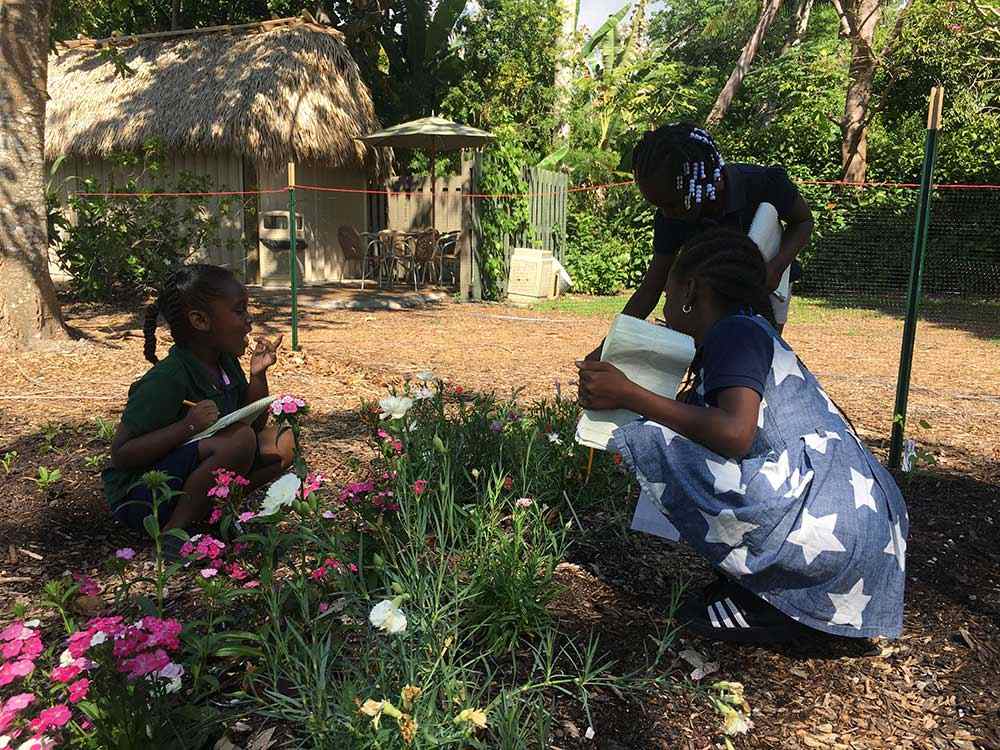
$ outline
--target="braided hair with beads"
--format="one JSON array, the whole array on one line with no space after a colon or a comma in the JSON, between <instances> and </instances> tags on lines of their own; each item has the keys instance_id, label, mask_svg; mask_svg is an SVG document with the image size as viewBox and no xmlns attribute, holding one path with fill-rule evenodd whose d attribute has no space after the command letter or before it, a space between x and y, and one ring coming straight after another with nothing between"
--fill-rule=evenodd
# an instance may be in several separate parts
<instances>
[{"instance_id":1,"label":"braided hair with beads","mask_svg":"<svg viewBox=\"0 0 1000 750\"><path fill-rule=\"evenodd\" d=\"M632 168L636 179L641 181L655 176L667 180L667 184L683 195L684 204L687 209L704 201L715 201L718 196L716 184L721 178L725 163L712 136L705 130L687 122L666 124L646 133L633 149Z\"/></svg>"},{"instance_id":2,"label":"braided hair with beads","mask_svg":"<svg viewBox=\"0 0 1000 750\"><path fill-rule=\"evenodd\" d=\"M145 358L155 365L159 361L156 355L156 329L159 318L163 318L170 330L173 340L179 344L187 344L194 332L187 314L192 310L207 311L210 301L224 297L228 286L239 282L230 270L210 264L181 265L168 275L154 302L147 306L143 325Z\"/></svg>"}]
</instances>

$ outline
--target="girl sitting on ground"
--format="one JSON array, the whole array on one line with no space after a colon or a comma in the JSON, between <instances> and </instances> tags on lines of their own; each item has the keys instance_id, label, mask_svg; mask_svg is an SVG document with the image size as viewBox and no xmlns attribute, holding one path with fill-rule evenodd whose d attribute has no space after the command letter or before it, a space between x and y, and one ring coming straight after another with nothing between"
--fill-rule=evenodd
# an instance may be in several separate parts
<instances>
[{"instance_id":1,"label":"girl sitting on ground","mask_svg":"<svg viewBox=\"0 0 1000 750\"><path fill-rule=\"evenodd\" d=\"M896 637L901 633L907 517L904 501L892 477L861 443L851 425L786 343L778 336L768 295L766 267L755 244L742 233L718 229L696 237L679 252L667 279L664 312L667 326L693 337L697 348L687 387L676 400L659 396L632 383L615 366L600 362L580 362L580 402L589 409L627 408L645 417L614 432L625 464L687 542L724 574L702 593L688 600L681 609L681 622L696 632L715 639L745 642L790 641L814 630L845 637Z\"/></svg>"},{"instance_id":2,"label":"girl sitting on ground","mask_svg":"<svg viewBox=\"0 0 1000 750\"><path fill-rule=\"evenodd\" d=\"M137 483L144 472L156 469L170 475L170 488L183 492L159 504L158 519L161 529L184 528L207 517L213 505L207 493L214 483L213 470L223 467L247 476L251 490L275 479L292 463L293 443L290 431L278 436L277 426L265 427L266 413L252 426L239 422L197 442L187 442L227 413L268 395L267 369L275 363L281 336L272 341L258 341L250 360L249 382L237 360L246 350L252 326L246 289L229 270L212 265L196 264L179 267L168 279L154 302L147 309L144 325L145 357L155 365L130 387L126 406L111 447L111 467L102 472L105 494L115 519L138 531L143 528L144 519L152 513L153 504L149 488ZM156 357L156 329L159 316L168 324L174 343L164 360Z\"/></svg>"}]
</instances>

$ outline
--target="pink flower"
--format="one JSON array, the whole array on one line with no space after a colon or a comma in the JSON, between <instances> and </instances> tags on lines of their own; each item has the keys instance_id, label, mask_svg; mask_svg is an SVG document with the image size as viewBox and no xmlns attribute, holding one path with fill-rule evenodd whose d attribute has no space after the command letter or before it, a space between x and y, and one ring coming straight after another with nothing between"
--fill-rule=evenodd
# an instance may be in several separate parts
<instances>
[{"instance_id":1,"label":"pink flower","mask_svg":"<svg viewBox=\"0 0 1000 750\"><path fill-rule=\"evenodd\" d=\"M23 693L13 696L9 699L3 705L2 711L16 713L22 710L34 702L35 698L34 694L30 693Z\"/></svg>"},{"instance_id":2,"label":"pink flower","mask_svg":"<svg viewBox=\"0 0 1000 750\"><path fill-rule=\"evenodd\" d=\"M414 493L419 496L424 492L427 486L428 482L422 479L414 481L413 489Z\"/></svg>"},{"instance_id":3,"label":"pink flower","mask_svg":"<svg viewBox=\"0 0 1000 750\"><path fill-rule=\"evenodd\" d=\"M9 684L19 678L28 676L34 671L35 665L33 661L28 659L22 659L11 662L4 662L0 667L0 687Z\"/></svg>"},{"instance_id":4,"label":"pink flower","mask_svg":"<svg viewBox=\"0 0 1000 750\"><path fill-rule=\"evenodd\" d=\"M120 549L116 551L116 557L123 560L127 561L131 561L135 556L135 550L129 547L125 547Z\"/></svg>"},{"instance_id":5,"label":"pink flower","mask_svg":"<svg viewBox=\"0 0 1000 750\"><path fill-rule=\"evenodd\" d=\"M90 683L89 679L84 678L72 683L68 686L69 694L69 701L74 704L86 698L88 694Z\"/></svg>"},{"instance_id":6,"label":"pink flower","mask_svg":"<svg viewBox=\"0 0 1000 750\"><path fill-rule=\"evenodd\" d=\"M124 629L122 616L108 616L106 617L100 617L92 618L86 625L87 630L92 632L101 631L113 636L118 634Z\"/></svg>"},{"instance_id":7,"label":"pink flower","mask_svg":"<svg viewBox=\"0 0 1000 750\"><path fill-rule=\"evenodd\" d=\"M247 544L242 542L238 542L233 545L232 550L233 555L239 555L248 548Z\"/></svg>"},{"instance_id":8,"label":"pink flower","mask_svg":"<svg viewBox=\"0 0 1000 750\"><path fill-rule=\"evenodd\" d=\"M165 651L161 649L157 649L154 651L150 651L139 654L133 658L123 661L119 667L119 671L128 672L128 679L134 679L145 676L162 669L170 663L169 657Z\"/></svg>"},{"instance_id":9,"label":"pink flower","mask_svg":"<svg viewBox=\"0 0 1000 750\"><path fill-rule=\"evenodd\" d=\"M237 473L225 468L221 467L213 470L211 474L215 477L216 485L227 486L236 474Z\"/></svg>"},{"instance_id":10,"label":"pink flower","mask_svg":"<svg viewBox=\"0 0 1000 750\"><path fill-rule=\"evenodd\" d=\"M188 541L181 545L180 554L183 557L189 557L193 553L194 549L194 545L189 541Z\"/></svg>"},{"instance_id":11,"label":"pink flower","mask_svg":"<svg viewBox=\"0 0 1000 750\"><path fill-rule=\"evenodd\" d=\"M218 485L218 484L207 490L207 496L221 498L229 497L230 489L228 485Z\"/></svg>"},{"instance_id":12,"label":"pink flower","mask_svg":"<svg viewBox=\"0 0 1000 750\"><path fill-rule=\"evenodd\" d=\"M330 609L330 605L325 602L319 604L318 609L321 614L325 614Z\"/></svg>"},{"instance_id":13,"label":"pink flower","mask_svg":"<svg viewBox=\"0 0 1000 750\"><path fill-rule=\"evenodd\" d=\"M250 481L245 477L239 474L234 474L233 478L233 482L237 485L241 487L246 487L250 485Z\"/></svg>"},{"instance_id":14,"label":"pink flower","mask_svg":"<svg viewBox=\"0 0 1000 750\"><path fill-rule=\"evenodd\" d=\"M391 440L392 436L387 432L383 429L379 428L377 432L377 436L381 439L386 440Z\"/></svg>"},{"instance_id":15,"label":"pink flower","mask_svg":"<svg viewBox=\"0 0 1000 750\"><path fill-rule=\"evenodd\" d=\"M29 637L34 631L24 625L23 621L18 620L11 623L0 632L0 642L5 642L24 639Z\"/></svg>"},{"instance_id":16,"label":"pink flower","mask_svg":"<svg viewBox=\"0 0 1000 750\"><path fill-rule=\"evenodd\" d=\"M200 571L200 575L205 579L209 579L217 575L218 571L213 568L205 568Z\"/></svg>"},{"instance_id":17,"label":"pink flower","mask_svg":"<svg viewBox=\"0 0 1000 750\"><path fill-rule=\"evenodd\" d=\"M173 618L166 618L162 619L150 616L142 618L141 627L149 633L149 639L146 644L146 648L161 645L169 650L177 650L180 646L179 637L183 628L180 622Z\"/></svg>"},{"instance_id":18,"label":"pink flower","mask_svg":"<svg viewBox=\"0 0 1000 750\"><path fill-rule=\"evenodd\" d=\"M306 405L305 401L300 398L287 394L279 397L271 404L270 409L275 416L279 416L283 414L294 414L303 409Z\"/></svg>"},{"instance_id":19,"label":"pink flower","mask_svg":"<svg viewBox=\"0 0 1000 750\"><path fill-rule=\"evenodd\" d=\"M228 575L233 579L239 581L246 579L248 577L249 573L237 563L232 563L227 568Z\"/></svg>"},{"instance_id":20,"label":"pink flower","mask_svg":"<svg viewBox=\"0 0 1000 750\"><path fill-rule=\"evenodd\" d=\"M515 501L516 507L521 508L527 508L531 506L534 502L531 498L523 497Z\"/></svg>"},{"instance_id":21,"label":"pink flower","mask_svg":"<svg viewBox=\"0 0 1000 750\"><path fill-rule=\"evenodd\" d=\"M244 589L255 589L260 586L260 582L257 580L253 580L246 582L243 586Z\"/></svg>"},{"instance_id":22,"label":"pink flower","mask_svg":"<svg viewBox=\"0 0 1000 750\"><path fill-rule=\"evenodd\" d=\"M212 512L209 517L208 522L211 525L215 524L222 518L223 512L221 508L214 508Z\"/></svg>"},{"instance_id":23,"label":"pink flower","mask_svg":"<svg viewBox=\"0 0 1000 750\"><path fill-rule=\"evenodd\" d=\"M99 596L101 593L101 588L90 576L74 573L73 572L72 577L78 584L80 593L86 596Z\"/></svg>"},{"instance_id":24,"label":"pink flower","mask_svg":"<svg viewBox=\"0 0 1000 750\"><path fill-rule=\"evenodd\" d=\"M331 520L335 518L335 514L330 510L322 511L321 517L327 520Z\"/></svg>"},{"instance_id":25,"label":"pink flower","mask_svg":"<svg viewBox=\"0 0 1000 750\"><path fill-rule=\"evenodd\" d=\"M359 569L357 565L353 563L350 563L348 567L349 571L353 573L357 573Z\"/></svg>"},{"instance_id":26,"label":"pink flower","mask_svg":"<svg viewBox=\"0 0 1000 750\"><path fill-rule=\"evenodd\" d=\"M327 568L325 566L321 566L310 573L310 578L314 581L321 581L325 577L328 572Z\"/></svg>"},{"instance_id":27,"label":"pink flower","mask_svg":"<svg viewBox=\"0 0 1000 750\"><path fill-rule=\"evenodd\" d=\"M310 494L320 488L325 481L325 476L318 472L313 472L308 474L302 488L302 495L303 499L308 498Z\"/></svg>"},{"instance_id":28,"label":"pink flower","mask_svg":"<svg viewBox=\"0 0 1000 750\"><path fill-rule=\"evenodd\" d=\"M83 671L80 667L74 664L66 666L61 666L53 669L50 676L52 681L60 683L68 683L77 677Z\"/></svg>"},{"instance_id":29,"label":"pink flower","mask_svg":"<svg viewBox=\"0 0 1000 750\"><path fill-rule=\"evenodd\" d=\"M241 523L245 523L251 520L257 516L256 512L249 511L241 513L238 517L238 521Z\"/></svg>"},{"instance_id":30,"label":"pink flower","mask_svg":"<svg viewBox=\"0 0 1000 750\"><path fill-rule=\"evenodd\" d=\"M37 739L39 735L52 728L60 728L69 722L72 715L70 710L65 704L57 704L40 712L38 716L31 721L31 729L35 734Z\"/></svg>"}]
</instances>

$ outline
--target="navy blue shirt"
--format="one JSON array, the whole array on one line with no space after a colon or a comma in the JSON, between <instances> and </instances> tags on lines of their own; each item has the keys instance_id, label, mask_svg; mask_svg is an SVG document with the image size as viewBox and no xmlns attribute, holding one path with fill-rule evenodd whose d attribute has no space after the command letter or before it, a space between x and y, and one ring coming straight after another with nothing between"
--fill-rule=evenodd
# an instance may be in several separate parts
<instances>
[{"instance_id":1,"label":"navy blue shirt","mask_svg":"<svg viewBox=\"0 0 1000 750\"><path fill-rule=\"evenodd\" d=\"M780 219L786 220L800 194L783 167L767 167L745 164L728 164L723 168L725 177L724 211L721 217L691 223L665 217L658 209L654 219L654 253L671 256L690 238L712 227L721 226L748 232L757 208L761 203L766 202L774 206Z\"/></svg>"},{"instance_id":2,"label":"navy blue shirt","mask_svg":"<svg viewBox=\"0 0 1000 750\"><path fill-rule=\"evenodd\" d=\"M718 393L727 388L736 387L750 388L763 397L766 380L772 366L774 350L773 340L749 315L738 313L724 318L715 323L707 333L697 353L695 388L704 393L704 403L716 407Z\"/></svg>"}]
</instances>

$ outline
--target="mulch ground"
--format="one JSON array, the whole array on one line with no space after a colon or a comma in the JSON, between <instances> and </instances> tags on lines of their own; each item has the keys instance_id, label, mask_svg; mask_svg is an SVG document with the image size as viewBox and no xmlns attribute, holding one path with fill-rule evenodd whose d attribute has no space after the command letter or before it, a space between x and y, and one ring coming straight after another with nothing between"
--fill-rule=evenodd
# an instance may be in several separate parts
<instances>
[{"instance_id":1,"label":"mulch ground","mask_svg":"<svg viewBox=\"0 0 1000 750\"><path fill-rule=\"evenodd\" d=\"M997 545L1000 499L1000 323L923 323L918 333L909 419L920 446L935 455L937 465L899 478L911 512L904 637L871 648L823 644L777 649L720 647L695 639L685 643L719 666L709 678L743 681L756 728L733 744L751 748L1000 748L1000 549ZM96 436L95 417L117 420L130 383L144 372L140 316L71 303L64 312L84 338L53 351L8 354L0 360L0 455L16 451L0 495L0 603L37 601L44 581L71 569L91 572L119 546L137 544L136 537L112 524L102 501L97 457L108 449ZM317 303L302 310L301 353L287 352L271 372L272 390L303 393L314 408L304 433L313 465L341 480L367 455L357 411L359 400L380 397L387 385L423 368L467 388L519 393L519 398L549 397L557 386L573 391L574 361L592 348L607 328L607 320L526 311L495 305L440 304L399 311L329 310ZM621 672L642 668L656 650L654 639L664 631L672 587L677 580L708 581L709 569L690 552L624 530L631 510L627 498L609 498L603 509L582 515L568 559L558 570L566 591L554 607L562 629L583 639L594 630ZM872 314L832 310L786 329L786 336L880 457L884 458L894 395L901 321ZM608 692L593 696L593 741L583 739L588 722L575 708L557 712L553 748L703 748L720 746L719 724L700 687L687 681L679 689L636 702ZM288 316L279 296L256 296L257 332L287 331ZM39 466L61 469L63 480L45 491L33 481ZM663 670L684 680L692 668L676 656L678 643L663 662Z\"/></svg>"}]
</instances>

